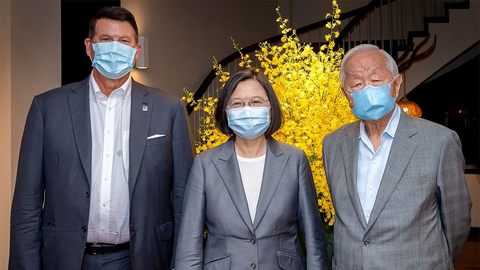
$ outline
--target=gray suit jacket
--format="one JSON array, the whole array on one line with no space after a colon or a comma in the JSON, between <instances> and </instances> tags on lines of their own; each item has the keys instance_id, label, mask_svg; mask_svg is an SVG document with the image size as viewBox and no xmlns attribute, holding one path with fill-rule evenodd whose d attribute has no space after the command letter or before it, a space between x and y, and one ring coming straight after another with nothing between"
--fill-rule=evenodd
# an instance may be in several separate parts
<instances>
[{"instance_id":1,"label":"gray suit jacket","mask_svg":"<svg viewBox=\"0 0 480 270\"><path fill-rule=\"evenodd\" d=\"M334 227L334 259L332 263L334 269L452 269L469 234L471 201L464 176L464 159L462 154L460 141L456 133L442 126L422 119L410 117L402 111L400 119L374 206L368 224L364 217L356 186L357 161L359 137L359 122L347 125L325 137L323 145L325 170L336 213L336 221Z\"/></svg>"},{"instance_id":2,"label":"gray suit jacket","mask_svg":"<svg viewBox=\"0 0 480 270\"><path fill-rule=\"evenodd\" d=\"M92 144L89 103L89 78L83 81L52 90L35 97L28 115L22 141L16 184L11 213L11 239L9 269L80 269L86 242L90 202L90 196ZM175 225L179 228L184 189L193 159L190 136L183 103L162 91L133 82L131 102L129 190L130 199L130 236L133 269L168 269L171 263ZM167 136L146 140L149 136L162 133Z\"/></svg>"},{"instance_id":3,"label":"gray suit jacket","mask_svg":"<svg viewBox=\"0 0 480 270\"><path fill-rule=\"evenodd\" d=\"M306 261L307 269L328 269L325 240L317 204L316 194L309 164L305 155L300 149L268 138L264 175L254 223L252 223L234 149L234 142L230 140L220 146L202 153L195 158L186 189L179 239L176 255L176 270L208 269L208 270L253 269L258 268L263 270L286 269L305 269L302 252L297 230L300 229L304 234L306 249ZM203 245L203 232L206 225L208 235L204 252Z\"/></svg>"}]
</instances>

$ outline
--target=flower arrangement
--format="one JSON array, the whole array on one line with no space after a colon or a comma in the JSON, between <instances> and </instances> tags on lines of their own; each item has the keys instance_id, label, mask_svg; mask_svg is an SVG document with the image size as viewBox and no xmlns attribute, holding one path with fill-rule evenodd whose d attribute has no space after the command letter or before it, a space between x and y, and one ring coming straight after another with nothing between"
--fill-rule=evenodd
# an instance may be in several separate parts
<instances>
[{"instance_id":1,"label":"flower arrangement","mask_svg":"<svg viewBox=\"0 0 480 270\"><path fill-rule=\"evenodd\" d=\"M341 11L336 1L332 1L332 13L327 13L326 18L332 18L325 26L331 30L325 37L327 43L321 46L320 50L317 54L311 45L300 43L295 30L287 27L288 19L283 19L277 7L279 26L282 30L281 44L275 45L264 42L259 45L260 49L254 53L260 63L264 73L269 79L279 99L284 114L285 122L281 129L274 134L275 139L294 145L304 151L309 159L318 196L319 209L326 225L333 226L335 213L328 188L323 166L322 151L322 143L324 136L346 124L356 120L349 107L347 100L343 97L339 73L342 57L344 53L343 49L336 49L334 40L340 33L333 30L341 23L339 19ZM226 141L228 137L215 128L213 115L217 100L211 97L203 100L193 100L193 93L184 89L186 95L184 99L197 110L204 110L205 116L200 119L200 140L196 142L196 149L197 153L218 145ZM230 74L222 70L222 67L214 57L213 66L223 88ZM249 54L243 54L240 48L232 38L234 47L241 53L240 67L251 67L251 60Z\"/></svg>"}]
</instances>

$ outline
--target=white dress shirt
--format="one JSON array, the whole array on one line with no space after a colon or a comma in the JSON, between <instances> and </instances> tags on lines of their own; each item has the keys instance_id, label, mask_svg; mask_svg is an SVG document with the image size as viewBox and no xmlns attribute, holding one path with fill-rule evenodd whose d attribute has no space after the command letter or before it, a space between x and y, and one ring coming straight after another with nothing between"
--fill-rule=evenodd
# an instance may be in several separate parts
<instances>
[{"instance_id":1,"label":"white dress shirt","mask_svg":"<svg viewBox=\"0 0 480 270\"><path fill-rule=\"evenodd\" d=\"M129 163L129 136L131 105L131 75L121 87L115 90L107 97L101 91L92 73L90 77L90 86L89 97L92 138L92 164L90 208L87 239L87 243L105 243L116 244L129 242L129 190L128 185Z\"/></svg>"},{"instance_id":2,"label":"white dress shirt","mask_svg":"<svg viewBox=\"0 0 480 270\"><path fill-rule=\"evenodd\" d=\"M381 144L376 153L373 145L369 139L365 129L365 124L361 121L360 126L358 159L357 172L357 190L358 194L365 218L368 223L376 198L385 169L392 144L393 140L400 118L400 108L397 104L393 113L381 137Z\"/></svg>"},{"instance_id":3,"label":"white dress shirt","mask_svg":"<svg viewBox=\"0 0 480 270\"><path fill-rule=\"evenodd\" d=\"M262 155L262 156L254 158L244 158L238 155L237 156L238 163L242 181L244 189L252 222L253 223L255 218L258 201L262 183L265 164L265 160L266 154Z\"/></svg>"}]
</instances>

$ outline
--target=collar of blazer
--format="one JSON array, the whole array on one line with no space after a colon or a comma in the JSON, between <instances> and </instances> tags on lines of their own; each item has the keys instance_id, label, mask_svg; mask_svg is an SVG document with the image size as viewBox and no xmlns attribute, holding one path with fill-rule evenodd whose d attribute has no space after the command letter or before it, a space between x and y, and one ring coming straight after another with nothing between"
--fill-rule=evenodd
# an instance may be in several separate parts
<instances>
[{"instance_id":1,"label":"collar of blazer","mask_svg":"<svg viewBox=\"0 0 480 270\"><path fill-rule=\"evenodd\" d=\"M138 83L132 79L132 95L131 108L130 131L129 191L131 196L136 182L144 151L149 129L152 110L143 111L143 107L153 103L152 97L149 93L148 87ZM69 104L73 127L75 140L79 154L89 185L91 184L91 155L92 151L91 130L89 103L89 76L86 79L80 82L73 84L71 88L73 94L67 97Z\"/></svg>"},{"instance_id":2,"label":"collar of blazer","mask_svg":"<svg viewBox=\"0 0 480 270\"><path fill-rule=\"evenodd\" d=\"M256 229L262 220L274 195L278 185L281 179L289 157L284 151L279 143L271 137L267 141L267 149L263 179L255 216L255 222L253 225L249 213L248 206L242 182L234 147L234 141L231 139L224 143L221 147L219 156L212 160L234 203L239 213L246 225L254 235Z\"/></svg>"},{"instance_id":3,"label":"collar of blazer","mask_svg":"<svg viewBox=\"0 0 480 270\"><path fill-rule=\"evenodd\" d=\"M144 153L152 117L153 109L145 110L143 108L153 107L153 97L149 93L148 87L138 83L132 79L131 108L130 126L129 145L130 158L129 167L129 194L131 200L134 187L137 180ZM162 107L161 103L158 107Z\"/></svg>"},{"instance_id":4,"label":"collar of blazer","mask_svg":"<svg viewBox=\"0 0 480 270\"><path fill-rule=\"evenodd\" d=\"M391 147L389 156L376 199L368 224L366 222L358 195L357 188L357 170L358 150L360 122L358 121L350 125L345 132L345 138L340 147L344 161L344 165L346 169L347 185L348 192L353 204L355 211L360 222L367 231L372 227L394 191L409 163L418 145L415 137L419 129L417 125L419 120L407 115L402 110L398 127Z\"/></svg>"}]
</instances>

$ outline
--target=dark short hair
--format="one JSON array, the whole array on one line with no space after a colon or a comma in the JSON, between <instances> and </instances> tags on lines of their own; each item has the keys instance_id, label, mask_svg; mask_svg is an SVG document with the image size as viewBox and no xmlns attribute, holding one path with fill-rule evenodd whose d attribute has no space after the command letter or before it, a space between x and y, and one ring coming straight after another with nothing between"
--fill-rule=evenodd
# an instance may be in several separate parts
<instances>
[{"instance_id":1,"label":"dark short hair","mask_svg":"<svg viewBox=\"0 0 480 270\"><path fill-rule=\"evenodd\" d=\"M95 28L98 20L103 19L109 19L129 23L133 28L135 32L135 41L138 42L138 27L136 23L134 15L126 9L122 7L114 6L104 7L98 11L96 15L90 20L89 27L89 38L92 39L95 34Z\"/></svg>"},{"instance_id":2,"label":"dark short hair","mask_svg":"<svg viewBox=\"0 0 480 270\"><path fill-rule=\"evenodd\" d=\"M268 99L270 102L270 125L264 134L266 138L270 137L283 125L283 115L279 101L267 77L262 73L252 68L247 68L238 71L231 75L229 79L219 95L214 117L215 119L217 127L223 134L235 136L234 132L228 126L228 121L226 111L228 102L230 98L240 82L252 79L258 81L263 87L266 92Z\"/></svg>"}]
</instances>

